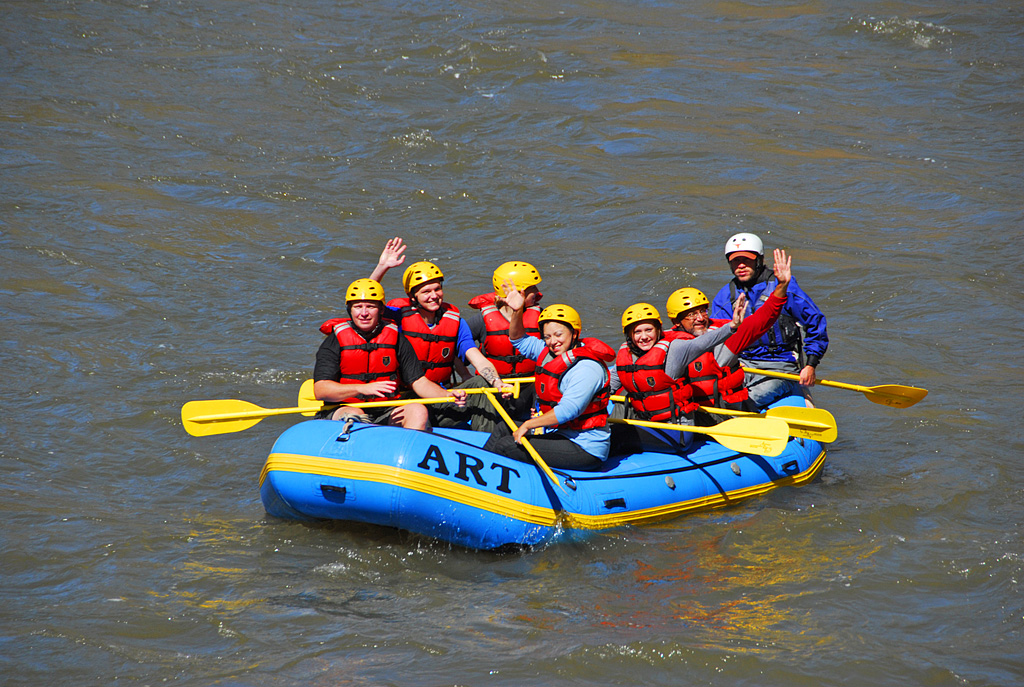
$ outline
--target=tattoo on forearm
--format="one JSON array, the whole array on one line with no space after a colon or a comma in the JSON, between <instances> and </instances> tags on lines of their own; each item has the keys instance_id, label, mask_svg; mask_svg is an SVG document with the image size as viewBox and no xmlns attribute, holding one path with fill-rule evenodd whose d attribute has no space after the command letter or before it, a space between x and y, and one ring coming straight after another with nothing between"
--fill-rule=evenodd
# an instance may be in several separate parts
<instances>
[{"instance_id":1,"label":"tattoo on forearm","mask_svg":"<svg viewBox=\"0 0 1024 687\"><path fill-rule=\"evenodd\" d=\"M494 369L489 368L481 371L481 375L486 381L492 385L494 385L496 381L498 381L499 377Z\"/></svg>"}]
</instances>

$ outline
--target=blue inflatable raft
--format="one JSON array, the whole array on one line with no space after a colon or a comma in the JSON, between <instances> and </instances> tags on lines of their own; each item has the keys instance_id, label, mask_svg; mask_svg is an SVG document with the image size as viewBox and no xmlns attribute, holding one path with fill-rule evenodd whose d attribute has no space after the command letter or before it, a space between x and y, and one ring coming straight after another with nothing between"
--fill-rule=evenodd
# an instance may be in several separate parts
<instances>
[{"instance_id":1,"label":"blue inflatable raft","mask_svg":"<svg viewBox=\"0 0 1024 687\"><path fill-rule=\"evenodd\" d=\"M647 431L644 452L610 458L600 473L555 469L561 485L556 487L540 468L482 450L487 435L467 430L435 429L433 433L383 426L312 419L291 427L278 438L260 474L261 498L269 515L288 519L347 521L389 526L475 549L538 545L572 533L663 521L688 512L730 505L781 486L803 485L814 479L825 464L824 446L810 439L791 439L782 455L771 457L737 453L715 442L698 439L685 448L665 432Z\"/></svg>"}]
</instances>

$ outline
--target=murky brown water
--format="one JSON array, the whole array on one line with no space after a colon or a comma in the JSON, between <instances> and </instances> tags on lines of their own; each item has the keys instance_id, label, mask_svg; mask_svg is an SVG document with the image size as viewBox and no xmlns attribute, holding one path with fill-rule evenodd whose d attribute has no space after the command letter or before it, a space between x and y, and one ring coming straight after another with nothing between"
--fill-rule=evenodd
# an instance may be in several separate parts
<instances>
[{"instance_id":1,"label":"murky brown water","mask_svg":"<svg viewBox=\"0 0 1024 687\"><path fill-rule=\"evenodd\" d=\"M4 313L0 437L3 596L1 669L4 684L444 684L1018 685L1024 680L1022 498L1024 444L1019 437L1021 303L1024 11L1014 3L763 3L527 3L9 2L0 6L0 304ZM658 303L682 284L713 292L729 277L720 251L727 235L749 229L794 253L797 279L827 313L832 344L819 375L858 384L909 383L932 390L925 402L901 412L870 403L861 394L820 388L815 398L835 414L841 429L821 481L726 510L511 556L472 553L372 528L302 525L266 518L257 493L257 474L275 436L293 420L272 418L243 433L192 439L180 427L179 408L187 399L242 398L267 407L289 406L311 369L322 320L338 311L343 286L367 273L388 236L405 236L413 257L436 260L448 275L446 295L458 305L487 288L495 265L519 257L541 268L546 295L577 306L590 333L616 343L620 311L639 299Z\"/></svg>"}]
</instances>

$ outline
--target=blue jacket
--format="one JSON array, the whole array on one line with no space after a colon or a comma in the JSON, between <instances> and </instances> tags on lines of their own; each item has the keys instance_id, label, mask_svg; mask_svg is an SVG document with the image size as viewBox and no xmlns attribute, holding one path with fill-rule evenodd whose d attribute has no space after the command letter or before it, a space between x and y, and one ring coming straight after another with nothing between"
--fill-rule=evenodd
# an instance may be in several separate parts
<instances>
[{"instance_id":1,"label":"blue jacket","mask_svg":"<svg viewBox=\"0 0 1024 687\"><path fill-rule=\"evenodd\" d=\"M799 335L794 326L797 322L804 329L803 352L806 358L805 364L816 366L825 353L829 344L826 317L812 300L798 285L795 279L791 279L788 288L788 298L778 320L769 331L739 355L746 360L799 361ZM743 289L735 278L723 287L714 298L711 307L711 318L732 319L733 299L745 291L748 300L747 311L748 316L761 306L774 289L777 282L771 270L763 268L760 276L750 288Z\"/></svg>"}]
</instances>

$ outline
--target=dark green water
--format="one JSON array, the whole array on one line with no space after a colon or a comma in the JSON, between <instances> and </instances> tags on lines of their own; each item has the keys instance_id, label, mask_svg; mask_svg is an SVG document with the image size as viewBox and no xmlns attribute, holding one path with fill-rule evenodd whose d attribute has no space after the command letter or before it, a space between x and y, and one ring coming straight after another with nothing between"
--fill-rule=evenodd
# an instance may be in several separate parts
<instances>
[{"instance_id":1,"label":"dark green water","mask_svg":"<svg viewBox=\"0 0 1024 687\"><path fill-rule=\"evenodd\" d=\"M357 685L1019 685L1024 679L1023 443L1020 434L1024 126L1024 11L1017 3L782 2L372 3L342 2L8 2L0 6L0 302L2 310L0 675L4 684ZM715 292L729 277L721 252L726 237L743 229L793 252L796 277L828 315L832 344L819 376L858 384L909 383L932 391L917 407L894 411L850 392L820 388L815 397L841 424L821 480L725 510L510 556L473 553L369 527L299 525L266 517L257 493L258 469L289 418L269 419L242 433L193 439L180 428L180 406L190 399L241 398L266 407L290 406L311 369L321 321L339 312L343 287L368 272L387 237L404 236L414 259L434 259L446 273L446 298L459 305L489 287L492 268L513 257L537 264L548 300L575 304L589 333L616 344L621 310L640 299L658 303L684 284Z\"/></svg>"}]
</instances>

